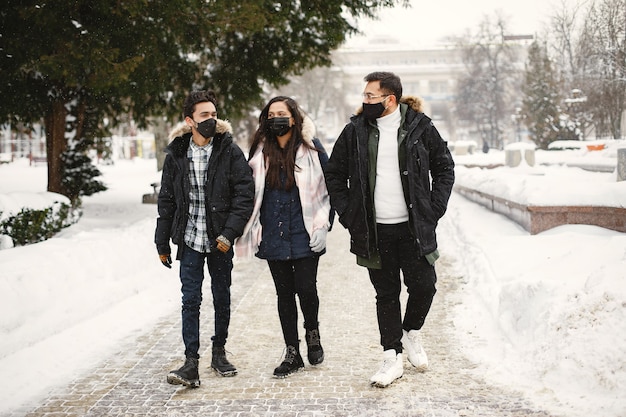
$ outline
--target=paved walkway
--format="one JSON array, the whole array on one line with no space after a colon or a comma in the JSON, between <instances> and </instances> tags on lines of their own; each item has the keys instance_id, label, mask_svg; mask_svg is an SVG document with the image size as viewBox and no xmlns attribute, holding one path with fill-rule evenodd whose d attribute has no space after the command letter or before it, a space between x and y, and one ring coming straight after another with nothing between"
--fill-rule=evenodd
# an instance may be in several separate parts
<instances>
[{"instance_id":1,"label":"paved walkway","mask_svg":"<svg viewBox=\"0 0 626 417\"><path fill-rule=\"evenodd\" d=\"M232 378L223 378L210 371L210 340L212 325L212 311L210 300L203 308L202 325L203 329L200 389L190 389L166 384L166 373L183 364L179 312L174 310L169 318L121 346L118 353L96 364L91 375L81 376L60 388L34 409L9 416L47 417L66 416L148 416L171 417L194 416L265 416L269 417L358 416L553 416L523 399L520 394L485 382L472 371L473 365L460 353L451 318L446 315L455 301L456 278L446 273L448 260L444 257L438 262L438 292L424 330L424 344L432 367L425 373L417 373L405 360L405 376L386 389L372 388L367 381L380 365L381 351L376 323L374 294L365 269L356 266L354 256L348 253L348 233L338 225L329 235L329 253L322 257L318 279L321 303L320 314L320 331L327 358L321 366L313 367L307 364L304 371L282 380L272 378L272 370L281 361L283 345L276 308L276 298L269 270L264 262L257 260L236 262L233 280L233 311L228 348L230 360L238 367L239 374ZM307 352L303 341L302 351Z\"/></svg>"}]
</instances>

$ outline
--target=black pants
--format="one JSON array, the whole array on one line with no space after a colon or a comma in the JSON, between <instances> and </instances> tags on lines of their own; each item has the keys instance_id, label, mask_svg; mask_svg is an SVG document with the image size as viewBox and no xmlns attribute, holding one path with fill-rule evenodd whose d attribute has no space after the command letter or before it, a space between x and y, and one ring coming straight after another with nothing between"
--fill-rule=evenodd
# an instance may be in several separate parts
<instances>
[{"instance_id":1,"label":"black pants","mask_svg":"<svg viewBox=\"0 0 626 417\"><path fill-rule=\"evenodd\" d=\"M299 344L298 329L298 312L295 297L297 293L304 320L304 326L306 330L318 329L318 320L319 302L316 281L319 257L315 256L296 260L278 261L267 261L275 284L277 296L278 312L284 338L285 344L298 348Z\"/></svg>"},{"instance_id":2,"label":"black pants","mask_svg":"<svg viewBox=\"0 0 626 417\"><path fill-rule=\"evenodd\" d=\"M421 329L431 306L433 298L436 292L435 284L437 279L434 267L423 257L418 256L419 250L415 241L411 234L407 223L393 225L377 224L378 238L378 246L381 258L382 269L368 269L371 281L376 292L377 317L383 350L395 349L398 353L402 352L402 330ZM408 293L408 299L404 319L402 319L400 299L401 285L400 272L401 270Z\"/></svg>"}]
</instances>

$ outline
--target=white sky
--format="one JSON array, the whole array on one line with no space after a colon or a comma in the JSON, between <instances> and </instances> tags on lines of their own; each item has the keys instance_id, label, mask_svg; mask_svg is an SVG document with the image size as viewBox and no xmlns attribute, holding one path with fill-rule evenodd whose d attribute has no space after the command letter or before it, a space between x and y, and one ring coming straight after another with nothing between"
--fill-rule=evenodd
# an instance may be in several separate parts
<instances>
[{"instance_id":1,"label":"white sky","mask_svg":"<svg viewBox=\"0 0 626 417\"><path fill-rule=\"evenodd\" d=\"M359 21L358 26L367 36L376 35L396 37L414 37L412 43L420 39L420 44L427 44L445 36L465 34L466 30L475 28L486 14L493 19L497 10L502 11L505 17L509 18L511 34L530 34L541 33L542 29L550 22L549 17L560 3L560 0L477 0L473 1L461 0L411 0L412 7L408 9L399 6L392 9L385 9L379 13L380 20L374 21L364 19ZM351 42L363 42L363 37L353 38ZM575 0L564 0L569 4L573 4Z\"/></svg>"}]
</instances>

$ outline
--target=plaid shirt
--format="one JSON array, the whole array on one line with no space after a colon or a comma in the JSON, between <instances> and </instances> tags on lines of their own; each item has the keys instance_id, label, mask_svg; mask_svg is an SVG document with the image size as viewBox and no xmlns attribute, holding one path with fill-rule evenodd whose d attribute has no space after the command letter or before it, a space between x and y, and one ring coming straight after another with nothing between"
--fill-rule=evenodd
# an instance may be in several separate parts
<instances>
[{"instance_id":1,"label":"plaid shirt","mask_svg":"<svg viewBox=\"0 0 626 417\"><path fill-rule=\"evenodd\" d=\"M190 145L188 149L187 155L189 162L190 195L189 214L184 237L184 243L194 250L201 253L206 253L210 252L209 240L207 230L205 197L204 188L210 156L212 152L212 142L208 145L204 147L199 147L190 138Z\"/></svg>"}]
</instances>

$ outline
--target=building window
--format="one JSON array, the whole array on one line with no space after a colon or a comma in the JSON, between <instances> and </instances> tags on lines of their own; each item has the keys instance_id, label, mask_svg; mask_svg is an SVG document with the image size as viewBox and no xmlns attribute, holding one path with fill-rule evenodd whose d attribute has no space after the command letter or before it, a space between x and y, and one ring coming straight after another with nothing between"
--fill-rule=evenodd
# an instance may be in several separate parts
<instances>
[{"instance_id":1,"label":"building window","mask_svg":"<svg viewBox=\"0 0 626 417\"><path fill-rule=\"evenodd\" d=\"M429 84L429 90L430 94L444 94L448 93L448 85L447 81L430 81Z\"/></svg>"}]
</instances>

